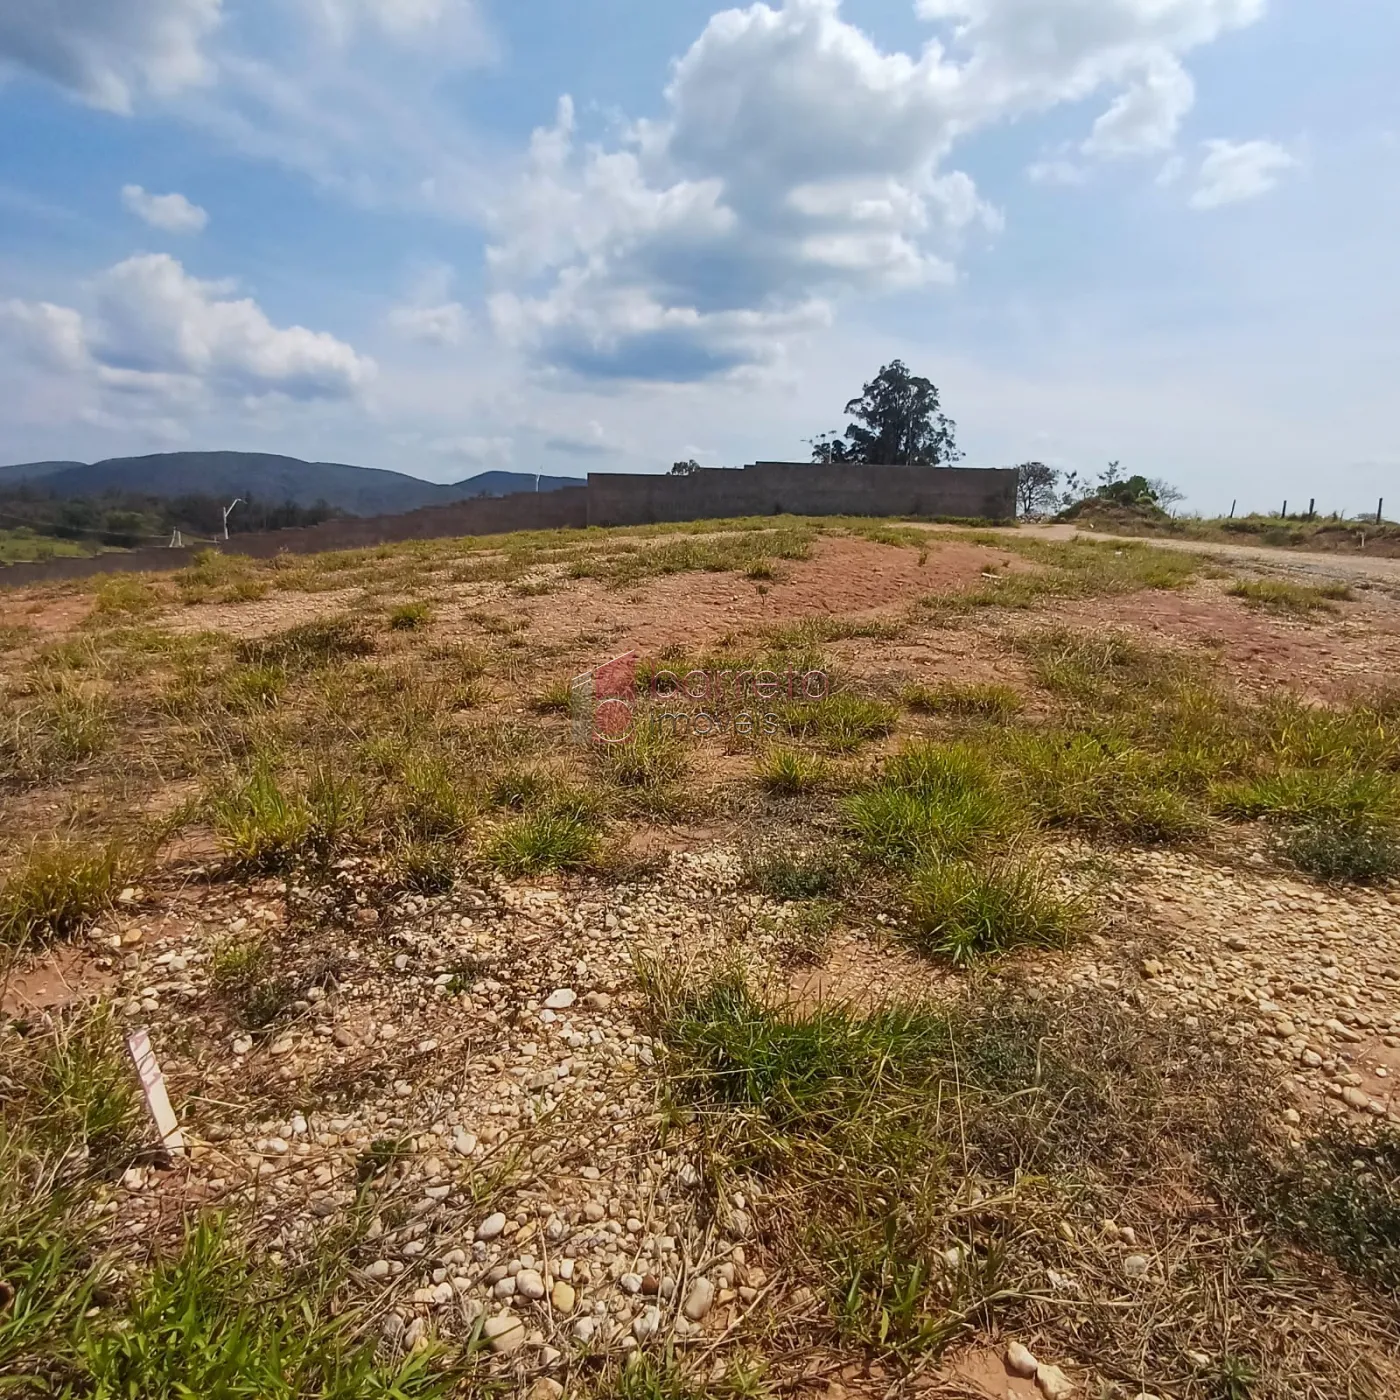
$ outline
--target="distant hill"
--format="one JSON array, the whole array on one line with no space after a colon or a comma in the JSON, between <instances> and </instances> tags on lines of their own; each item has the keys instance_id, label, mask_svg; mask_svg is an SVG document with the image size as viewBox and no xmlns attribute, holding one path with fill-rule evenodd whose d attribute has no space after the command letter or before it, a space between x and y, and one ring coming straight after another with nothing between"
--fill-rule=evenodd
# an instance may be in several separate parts
<instances>
[{"instance_id":1,"label":"distant hill","mask_svg":"<svg viewBox=\"0 0 1400 1400\"><path fill-rule=\"evenodd\" d=\"M44 462L0 467L0 491L29 484L55 497L74 498L125 492L170 499L195 494L227 498L242 497L308 507L322 501L351 515L393 514L474 497L504 495L519 491L548 491L585 484L582 479L493 470L452 484L431 483L402 473L335 463L314 463L280 455L236 452L178 452L105 460L94 463Z\"/></svg>"}]
</instances>

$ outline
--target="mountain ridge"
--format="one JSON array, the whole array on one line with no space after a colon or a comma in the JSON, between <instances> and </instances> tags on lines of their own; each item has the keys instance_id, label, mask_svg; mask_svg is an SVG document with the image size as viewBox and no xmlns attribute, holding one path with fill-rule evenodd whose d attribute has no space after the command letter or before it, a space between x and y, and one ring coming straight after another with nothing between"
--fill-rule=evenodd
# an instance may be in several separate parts
<instances>
[{"instance_id":1,"label":"mountain ridge","mask_svg":"<svg viewBox=\"0 0 1400 1400\"><path fill-rule=\"evenodd\" d=\"M306 508L321 501L352 516L395 514L466 499L533 490L550 491L585 484L584 479L495 470L481 473L454 483L434 483L391 470L328 462L312 462L279 454L212 451L166 453L104 459L93 463L54 461L23 463L0 467L0 490L29 485L59 499L123 492L169 499L187 495L240 496L280 504L287 501Z\"/></svg>"}]
</instances>

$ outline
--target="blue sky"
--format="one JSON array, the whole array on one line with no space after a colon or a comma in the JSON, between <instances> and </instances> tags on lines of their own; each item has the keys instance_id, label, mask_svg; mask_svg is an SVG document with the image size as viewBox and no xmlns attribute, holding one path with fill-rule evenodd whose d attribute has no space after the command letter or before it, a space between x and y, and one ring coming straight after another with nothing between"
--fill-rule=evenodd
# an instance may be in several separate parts
<instances>
[{"instance_id":1,"label":"blue sky","mask_svg":"<svg viewBox=\"0 0 1400 1400\"><path fill-rule=\"evenodd\" d=\"M788 0L726 11L693 0L240 0L0 0L0 462L228 446L379 466L446 481L489 468L663 470L683 455L714 464L806 456L804 439L841 424L840 405L895 356L939 383L971 465L1037 459L1093 473L1108 460L1178 483L1201 510L1307 500L1353 511L1400 494L1400 436L1392 404L1400 374L1400 122L1394 78L1400 6L1368 0Z\"/></svg>"}]
</instances>

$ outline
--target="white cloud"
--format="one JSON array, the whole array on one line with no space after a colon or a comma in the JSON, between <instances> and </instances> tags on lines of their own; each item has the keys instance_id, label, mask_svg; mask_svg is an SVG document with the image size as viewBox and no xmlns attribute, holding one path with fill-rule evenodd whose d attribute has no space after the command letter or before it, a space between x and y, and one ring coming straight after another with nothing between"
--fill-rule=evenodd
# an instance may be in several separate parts
<instances>
[{"instance_id":1,"label":"white cloud","mask_svg":"<svg viewBox=\"0 0 1400 1400\"><path fill-rule=\"evenodd\" d=\"M128 210L151 226L173 233L192 233L202 231L208 223L207 211L189 201L184 195L177 193L158 195L151 194L138 185L128 184L122 188L122 202Z\"/></svg>"},{"instance_id":2,"label":"white cloud","mask_svg":"<svg viewBox=\"0 0 1400 1400\"><path fill-rule=\"evenodd\" d=\"M1234 142L1227 140L1210 140L1205 143L1206 154L1201 163L1197 187L1190 200L1192 208L1207 210L1259 197L1276 187L1280 174L1297 166L1297 159L1277 143L1261 140Z\"/></svg>"},{"instance_id":3,"label":"white cloud","mask_svg":"<svg viewBox=\"0 0 1400 1400\"><path fill-rule=\"evenodd\" d=\"M1116 98L1109 108L1095 123L1091 134L1082 147L1087 154L1105 157L1117 157L1150 154L1170 149L1174 142L1179 125L1194 103L1194 85L1189 75L1174 58L1158 57L1148 64L1140 78Z\"/></svg>"},{"instance_id":4,"label":"white cloud","mask_svg":"<svg viewBox=\"0 0 1400 1400\"><path fill-rule=\"evenodd\" d=\"M45 302L28 302L13 299L0 303L0 338L28 361L41 367L63 371L80 370L89 360L86 336L81 315L75 310Z\"/></svg>"},{"instance_id":5,"label":"white cloud","mask_svg":"<svg viewBox=\"0 0 1400 1400\"><path fill-rule=\"evenodd\" d=\"M406 305L393 308L388 315L389 325L407 339L440 346L454 346L460 343L466 322L466 313L461 303L452 301L430 306Z\"/></svg>"},{"instance_id":6,"label":"white cloud","mask_svg":"<svg viewBox=\"0 0 1400 1400\"><path fill-rule=\"evenodd\" d=\"M0 339L15 349L23 362L48 373L48 384L64 385L78 411L122 420L143 419L177 408L188 413L221 401L249 405L269 399L337 401L358 395L375 373L375 364L335 337L296 326L278 329L252 299L232 299L231 285L192 278L175 259L159 254L133 257L104 272L93 284L93 307L88 313L50 303L13 300L0 303Z\"/></svg>"},{"instance_id":7,"label":"white cloud","mask_svg":"<svg viewBox=\"0 0 1400 1400\"><path fill-rule=\"evenodd\" d=\"M251 298L233 299L231 283L202 281L189 275L177 260L163 253L135 256L111 268L98 282L95 344L103 364L148 373L190 375L213 387L248 395L277 393L300 399L352 397L374 374L373 362L358 355L351 346L327 333L294 326L279 330Z\"/></svg>"},{"instance_id":8,"label":"white cloud","mask_svg":"<svg viewBox=\"0 0 1400 1400\"><path fill-rule=\"evenodd\" d=\"M964 173L943 168L957 141L983 126L1116 87L1118 94L1083 146L1091 156L1125 155L1168 149L1195 93L1179 55L1263 14L1263 0L921 0L920 13L944 27L919 53L885 52L841 15L840 0L788 0L717 13L673 70L662 118L632 124L612 147L580 143L571 102L563 99L555 125L535 132L523 173L493 210L496 237L487 259L498 285L488 304L498 332L557 367L588 375L684 381L734 370L781 354L783 340L828 322L843 296L901 291L953 281L958 246L977 231L995 232L1002 222ZM1031 179L1069 183L1086 177L1074 162L1056 159L1030 167Z\"/></svg>"},{"instance_id":9,"label":"white cloud","mask_svg":"<svg viewBox=\"0 0 1400 1400\"><path fill-rule=\"evenodd\" d=\"M479 31L481 20L475 0L307 0L308 6L317 19L339 40L344 41L365 26L396 39L410 39L451 24Z\"/></svg>"},{"instance_id":10,"label":"white cloud","mask_svg":"<svg viewBox=\"0 0 1400 1400\"><path fill-rule=\"evenodd\" d=\"M27 70L52 81L92 105L118 112L129 112L138 93L165 96L208 79L210 68L201 45L221 19L221 0L0 0L0 67Z\"/></svg>"},{"instance_id":11,"label":"white cloud","mask_svg":"<svg viewBox=\"0 0 1400 1400\"><path fill-rule=\"evenodd\" d=\"M1035 162L1026 168L1027 177L1034 183L1066 187L1081 186L1087 183L1090 177L1089 169L1073 161L1062 158L1053 158Z\"/></svg>"}]
</instances>

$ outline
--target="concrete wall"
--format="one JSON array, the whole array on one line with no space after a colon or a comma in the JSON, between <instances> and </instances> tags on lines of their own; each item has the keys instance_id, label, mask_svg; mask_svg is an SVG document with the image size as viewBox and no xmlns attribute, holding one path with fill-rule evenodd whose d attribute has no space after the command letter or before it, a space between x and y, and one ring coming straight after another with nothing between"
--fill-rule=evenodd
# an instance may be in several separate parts
<instances>
[{"instance_id":1,"label":"concrete wall","mask_svg":"<svg viewBox=\"0 0 1400 1400\"><path fill-rule=\"evenodd\" d=\"M865 466L761 462L740 470L704 469L686 476L645 476L590 472L588 490L588 524L602 526L784 513L810 515L926 516L997 520L1014 519L1017 472L1013 469L987 469Z\"/></svg>"},{"instance_id":2,"label":"concrete wall","mask_svg":"<svg viewBox=\"0 0 1400 1400\"><path fill-rule=\"evenodd\" d=\"M267 559L281 553L315 553L411 540L497 534L525 530L637 524L770 514L908 516L1001 520L1015 517L1015 469L871 467L763 462L739 470L705 469L687 476L590 473L587 487L470 500L391 516L339 519L311 527L237 535L223 548L232 553ZM194 550L151 549L0 567L0 588L83 577L109 572L173 570L188 564Z\"/></svg>"}]
</instances>

